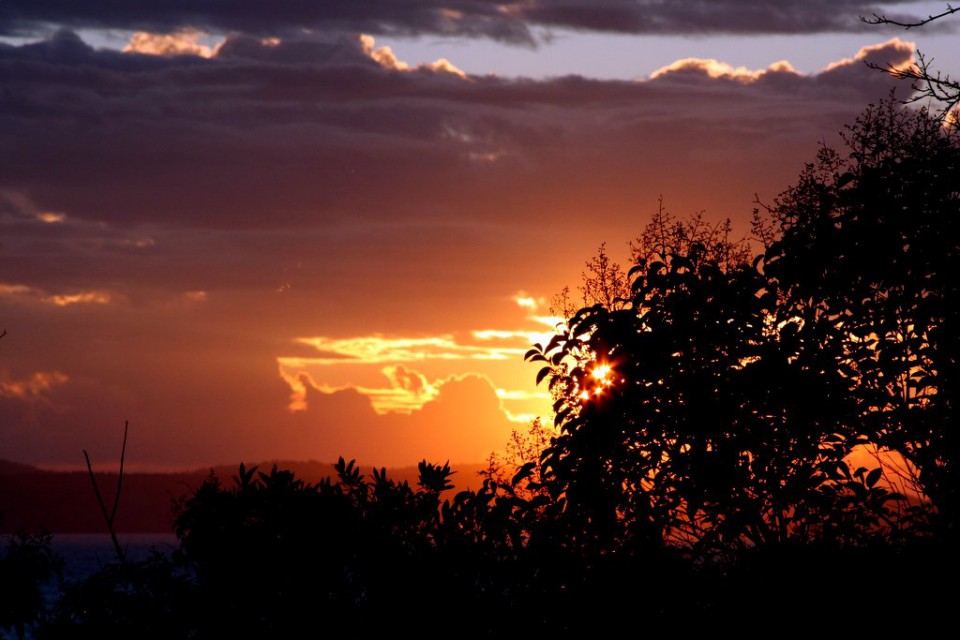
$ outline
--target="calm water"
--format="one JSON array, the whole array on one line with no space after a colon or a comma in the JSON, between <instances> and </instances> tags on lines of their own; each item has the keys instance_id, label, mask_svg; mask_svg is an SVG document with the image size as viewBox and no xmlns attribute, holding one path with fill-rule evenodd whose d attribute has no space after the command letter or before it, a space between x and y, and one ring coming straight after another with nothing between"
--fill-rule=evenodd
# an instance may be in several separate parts
<instances>
[{"instance_id":1,"label":"calm water","mask_svg":"<svg viewBox=\"0 0 960 640\"><path fill-rule=\"evenodd\" d=\"M53 550L65 559L64 578L81 579L94 573L105 565L117 560L112 542L108 534L61 534L53 536ZM128 560L135 561L146 559L153 548L169 555L177 545L177 538L171 533L160 533L144 534L119 534L118 538L126 553Z\"/></svg>"},{"instance_id":2,"label":"calm water","mask_svg":"<svg viewBox=\"0 0 960 640\"><path fill-rule=\"evenodd\" d=\"M116 555L109 534L55 534L53 538L53 550L64 559L63 577L67 580L81 580L95 573L106 565L116 561ZM160 534L123 534L118 536L129 560L134 561L146 559L153 548L169 556L177 545L177 539L172 533ZM44 596L50 606L55 603L60 594L58 585L54 583L47 586L43 591ZM15 634L0 629L0 640L15 640ZM0 536L0 542L6 545L6 536ZM27 639L32 638L28 632Z\"/></svg>"}]
</instances>

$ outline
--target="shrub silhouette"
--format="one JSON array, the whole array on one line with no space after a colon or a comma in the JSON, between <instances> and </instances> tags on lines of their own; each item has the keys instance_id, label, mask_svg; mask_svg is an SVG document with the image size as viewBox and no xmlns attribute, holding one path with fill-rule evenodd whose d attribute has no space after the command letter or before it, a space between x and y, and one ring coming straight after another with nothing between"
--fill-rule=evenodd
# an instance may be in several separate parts
<instances>
[{"instance_id":1,"label":"shrub silhouette","mask_svg":"<svg viewBox=\"0 0 960 640\"><path fill-rule=\"evenodd\" d=\"M47 532L32 533L27 531L20 531L8 538L4 554L0 559L0 629L11 629L21 640L38 625L44 622L47 614L47 608L44 598L43 590L61 576L63 561L52 549L52 535Z\"/></svg>"}]
</instances>

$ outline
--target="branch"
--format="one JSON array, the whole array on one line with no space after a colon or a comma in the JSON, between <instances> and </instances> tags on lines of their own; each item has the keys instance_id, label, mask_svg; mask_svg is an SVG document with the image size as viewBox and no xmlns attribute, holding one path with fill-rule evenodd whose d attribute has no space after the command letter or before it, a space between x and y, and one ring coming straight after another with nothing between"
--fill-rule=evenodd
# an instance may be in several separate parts
<instances>
[{"instance_id":1,"label":"branch","mask_svg":"<svg viewBox=\"0 0 960 640\"><path fill-rule=\"evenodd\" d=\"M911 22L904 22L888 18L885 15L873 13L871 18L860 16L861 21L873 25L890 25L897 26L908 29L920 27L960 11L960 7L954 7L948 4L946 9L941 13L933 15L929 15L927 18Z\"/></svg>"},{"instance_id":2,"label":"branch","mask_svg":"<svg viewBox=\"0 0 960 640\"><path fill-rule=\"evenodd\" d=\"M117 486L114 502L110 518L111 522L114 521L118 508L122 485L125 456L125 451L127 443L128 429L128 421L125 421L123 442L121 452Z\"/></svg>"},{"instance_id":3,"label":"branch","mask_svg":"<svg viewBox=\"0 0 960 640\"><path fill-rule=\"evenodd\" d=\"M114 525L115 517L117 512L122 484L128 429L128 421L125 420L124 435L120 460L120 465L117 488L112 509L108 514L105 502L99 489L88 453L84 448L83 452L90 478L92 483L96 498L108 528L117 557L121 564L125 564L126 560L124 550L117 537Z\"/></svg>"},{"instance_id":4,"label":"branch","mask_svg":"<svg viewBox=\"0 0 960 640\"><path fill-rule=\"evenodd\" d=\"M946 105L938 112L941 118L946 117L960 105L960 82L931 69L933 60L925 57L922 52L916 51L917 59L916 64L909 67L897 67L891 64L883 65L870 62L866 63L868 67L885 72L897 80L911 80L911 89L916 93L913 97L900 101L905 104L914 103L926 98L937 101Z\"/></svg>"}]
</instances>

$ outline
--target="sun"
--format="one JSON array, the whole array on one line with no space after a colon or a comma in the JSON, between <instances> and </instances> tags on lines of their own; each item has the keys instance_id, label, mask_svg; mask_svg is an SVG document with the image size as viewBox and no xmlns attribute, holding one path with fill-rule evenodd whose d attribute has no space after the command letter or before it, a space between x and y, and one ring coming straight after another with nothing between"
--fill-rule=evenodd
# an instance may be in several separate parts
<instances>
[{"instance_id":1,"label":"sun","mask_svg":"<svg viewBox=\"0 0 960 640\"><path fill-rule=\"evenodd\" d=\"M590 370L589 374L588 383L589 389L584 389L579 395L580 399L585 401L593 397L600 396L615 383L613 378L614 370L611 364L604 363L599 363Z\"/></svg>"},{"instance_id":2,"label":"sun","mask_svg":"<svg viewBox=\"0 0 960 640\"><path fill-rule=\"evenodd\" d=\"M607 386L612 383L611 379L611 375L613 371L612 367L608 364L602 364L593 368L591 375L592 378L603 386Z\"/></svg>"}]
</instances>

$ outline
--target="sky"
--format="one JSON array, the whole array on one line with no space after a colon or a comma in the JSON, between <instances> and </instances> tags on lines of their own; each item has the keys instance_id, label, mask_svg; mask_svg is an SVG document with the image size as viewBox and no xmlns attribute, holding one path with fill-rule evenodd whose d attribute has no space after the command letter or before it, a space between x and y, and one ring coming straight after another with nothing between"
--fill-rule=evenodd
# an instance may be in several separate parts
<instances>
[{"instance_id":1,"label":"sky","mask_svg":"<svg viewBox=\"0 0 960 640\"><path fill-rule=\"evenodd\" d=\"M898 82L869 65L909 65L920 49L942 72L960 76L959 18L909 30L866 24L860 17L920 18L946 8L937 2L613 0L437 0L118 1L4 0L0 4L0 330L0 458L55 468L81 467L84 449L104 468L118 461L124 422L129 420L128 469L174 469L244 461L354 458L367 465L404 466L420 461L482 462L536 415L551 421L549 397L522 356L532 343L546 339L556 322L548 301L566 285L576 288L585 263L602 243L619 261L660 203L678 217L701 211L709 221L732 220L738 233L748 234L751 211L789 187L822 144L838 145L838 135L868 104L887 97Z\"/></svg>"}]
</instances>

